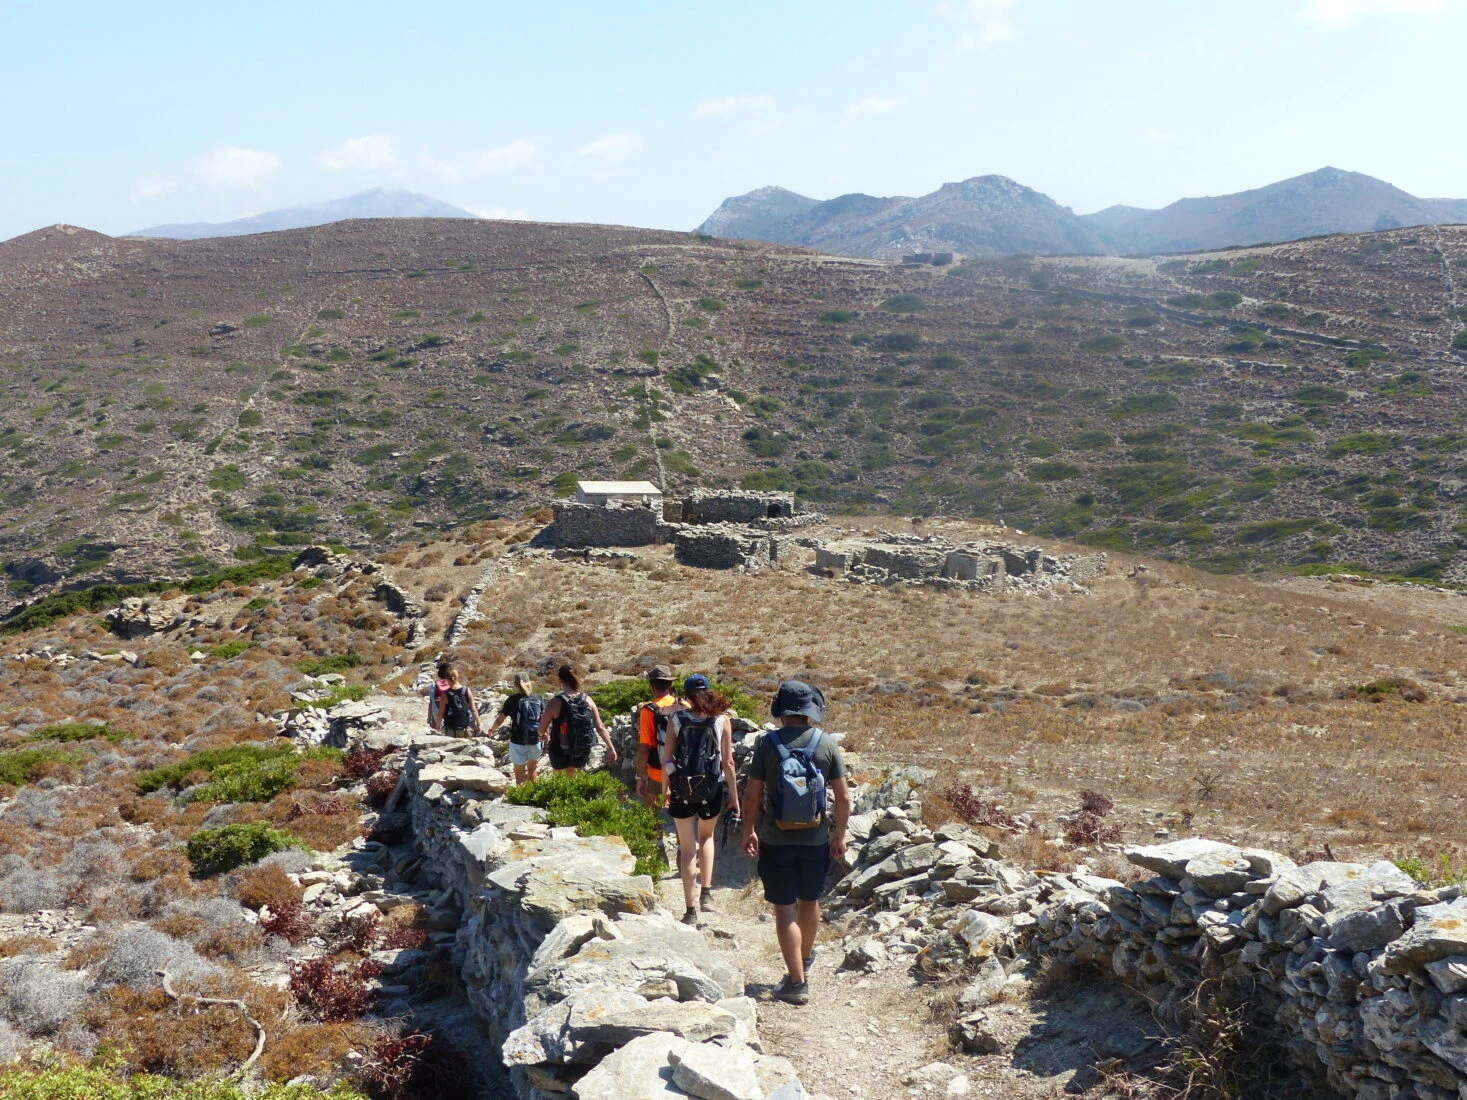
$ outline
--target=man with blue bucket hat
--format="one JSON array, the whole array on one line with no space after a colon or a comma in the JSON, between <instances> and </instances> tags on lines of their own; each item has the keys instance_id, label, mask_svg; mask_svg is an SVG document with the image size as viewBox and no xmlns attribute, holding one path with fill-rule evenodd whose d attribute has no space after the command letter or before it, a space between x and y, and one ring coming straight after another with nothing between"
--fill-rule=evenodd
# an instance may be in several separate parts
<instances>
[{"instance_id":1,"label":"man with blue bucket hat","mask_svg":"<svg viewBox=\"0 0 1467 1100\"><path fill-rule=\"evenodd\" d=\"M749 855L756 858L766 901L774 906L776 933L788 973L772 993L775 998L801 1006L809 1001L807 970L812 966L820 916L819 898L832 862L843 854L851 803L845 763L838 744L817 725L824 719L826 701L820 689L799 681L781 682L770 710L782 727L765 734L757 743L750 766L743 811L742 845Z\"/></svg>"}]
</instances>

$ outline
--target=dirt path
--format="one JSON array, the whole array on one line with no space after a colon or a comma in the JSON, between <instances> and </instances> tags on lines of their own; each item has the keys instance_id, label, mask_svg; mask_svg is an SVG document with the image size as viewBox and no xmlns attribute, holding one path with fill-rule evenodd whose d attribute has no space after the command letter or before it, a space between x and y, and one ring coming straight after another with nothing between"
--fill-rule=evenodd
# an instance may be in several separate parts
<instances>
[{"instance_id":1,"label":"dirt path","mask_svg":"<svg viewBox=\"0 0 1467 1100\"><path fill-rule=\"evenodd\" d=\"M1032 1099L1107 1095L1093 1068L1098 1058L1123 1056L1138 1048L1157 1029L1137 1000L1118 988L1098 981L1074 979L1047 996L1015 998L988 1010L995 1029L1013 1049L1008 1053L981 1058L952 1051L946 1036L957 988L914 978L909 965L899 961L873 975L840 970L845 920L823 925L814 966L809 975L811 1001L804 1007L774 1001L769 993L785 972L752 862L732 845L718 848L713 908L700 922L714 946L728 952L745 977L746 993L759 1001L759 1029L766 1051L790 1059L810 1093L826 1098L966 1095ZM667 846L674 870L659 883L664 905L675 914L684 910L681 886L675 868L676 840L669 827ZM946 1070L919 1071L939 1061L967 1079L968 1091L948 1091Z\"/></svg>"}]
</instances>

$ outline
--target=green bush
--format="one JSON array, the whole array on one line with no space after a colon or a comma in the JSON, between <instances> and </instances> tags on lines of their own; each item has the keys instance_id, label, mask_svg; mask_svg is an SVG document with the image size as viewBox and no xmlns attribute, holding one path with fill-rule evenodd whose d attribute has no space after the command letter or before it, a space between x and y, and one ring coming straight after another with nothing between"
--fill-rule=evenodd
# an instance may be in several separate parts
<instances>
[{"instance_id":1,"label":"green bush","mask_svg":"<svg viewBox=\"0 0 1467 1100\"><path fill-rule=\"evenodd\" d=\"M292 754L263 759L247 759L219 765L210 770L210 781L189 792L186 801L227 803L266 802L294 786L301 758Z\"/></svg>"},{"instance_id":2,"label":"green bush","mask_svg":"<svg viewBox=\"0 0 1467 1100\"><path fill-rule=\"evenodd\" d=\"M1320 521L1316 518L1302 518L1298 519L1281 519L1241 525L1237 532L1238 540L1246 544L1262 544L1274 542L1300 534L1317 525Z\"/></svg>"},{"instance_id":3,"label":"green bush","mask_svg":"<svg viewBox=\"0 0 1467 1100\"><path fill-rule=\"evenodd\" d=\"M1294 392L1292 399L1295 403L1308 406L1317 407L1339 404L1349 399L1346 392L1333 387L1321 384L1313 384L1302 387Z\"/></svg>"},{"instance_id":4,"label":"green bush","mask_svg":"<svg viewBox=\"0 0 1467 1100\"><path fill-rule=\"evenodd\" d=\"M52 748L37 748L0 753L0 785L21 786L36 779L47 764L77 764L85 757L81 751Z\"/></svg>"},{"instance_id":5,"label":"green bush","mask_svg":"<svg viewBox=\"0 0 1467 1100\"><path fill-rule=\"evenodd\" d=\"M1116 419L1124 419L1137 416L1155 415L1177 409L1180 404L1176 397L1168 393L1157 392L1153 393L1134 395L1123 399L1111 409L1109 415Z\"/></svg>"},{"instance_id":6,"label":"green bush","mask_svg":"<svg viewBox=\"0 0 1467 1100\"><path fill-rule=\"evenodd\" d=\"M330 673L340 673L360 666L363 662L361 656L353 650L346 653L319 658L308 658L297 662L297 668L303 674L309 676L319 676Z\"/></svg>"},{"instance_id":7,"label":"green bush","mask_svg":"<svg viewBox=\"0 0 1467 1100\"><path fill-rule=\"evenodd\" d=\"M662 827L658 814L641 802L630 799L626 786L607 771L548 776L510 789L505 795L506 801L520 805L533 805L545 808L552 825L575 827L581 836L620 836L636 859L635 874L647 874L655 880L667 873L668 865L662 850Z\"/></svg>"},{"instance_id":8,"label":"green bush","mask_svg":"<svg viewBox=\"0 0 1467 1100\"><path fill-rule=\"evenodd\" d=\"M885 312L894 313L912 313L924 311L929 308L929 303L918 295L910 293L902 293L890 297L881 302L879 308Z\"/></svg>"},{"instance_id":9,"label":"green bush","mask_svg":"<svg viewBox=\"0 0 1467 1100\"><path fill-rule=\"evenodd\" d=\"M128 1075L119 1056L104 1056L87 1065L48 1058L35 1063L0 1066L0 1096L10 1100L368 1100L365 1096L339 1083L326 1090L312 1085L271 1082L256 1087L221 1078L205 1078L183 1081L146 1073Z\"/></svg>"},{"instance_id":10,"label":"green bush","mask_svg":"<svg viewBox=\"0 0 1467 1100\"><path fill-rule=\"evenodd\" d=\"M1082 349L1095 353L1106 353L1116 351L1124 347L1127 341L1123 335L1114 333L1107 333L1083 341L1081 345Z\"/></svg>"},{"instance_id":11,"label":"green bush","mask_svg":"<svg viewBox=\"0 0 1467 1100\"><path fill-rule=\"evenodd\" d=\"M254 647L255 643L240 640L236 640L218 645L212 648L211 652L214 657L224 660L230 660L236 658L246 651Z\"/></svg>"},{"instance_id":12,"label":"green bush","mask_svg":"<svg viewBox=\"0 0 1467 1100\"><path fill-rule=\"evenodd\" d=\"M239 427L243 428L258 427L263 424L263 414L255 409L251 408L242 410L238 415L237 422Z\"/></svg>"},{"instance_id":13,"label":"green bush","mask_svg":"<svg viewBox=\"0 0 1467 1100\"><path fill-rule=\"evenodd\" d=\"M117 728L105 723L58 723L39 729L20 739L26 742L51 741L66 743L88 741L94 739L102 739L114 744L134 739L139 735L131 731Z\"/></svg>"},{"instance_id":14,"label":"green bush","mask_svg":"<svg viewBox=\"0 0 1467 1100\"><path fill-rule=\"evenodd\" d=\"M288 745L246 743L195 752L182 762L150 769L139 774L133 782L141 793L149 793L168 787L178 789L186 776L199 771L212 775L219 767L248 762L263 764L279 758L295 758L294 748Z\"/></svg>"},{"instance_id":15,"label":"green bush","mask_svg":"<svg viewBox=\"0 0 1467 1100\"><path fill-rule=\"evenodd\" d=\"M709 297L703 297L698 300L698 307L707 312L717 312L724 309L724 304L719 300Z\"/></svg>"},{"instance_id":16,"label":"green bush","mask_svg":"<svg viewBox=\"0 0 1467 1100\"><path fill-rule=\"evenodd\" d=\"M1453 885L1467 884L1467 862L1458 862L1452 853L1439 853L1434 863L1418 857L1408 857L1394 861L1396 866L1416 881L1429 888L1435 888Z\"/></svg>"},{"instance_id":17,"label":"green bush","mask_svg":"<svg viewBox=\"0 0 1467 1100\"><path fill-rule=\"evenodd\" d=\"M1029 475L1035 480L1045 482L1051 482L1074 479L1081 476L1085 471L1081 466L1061 461L1037 463L1030 468Z\"/></svg>"},{"instance_id":18,"label":"green bush","mask_svg":"<svg viewBox=\"0 0 1467 1100\"><path fill-rule=\"evenodd\" d=\"M921 339L918 334L909 332L896 332L882 335L874 341L874 346L881 350L891 352L909 352L914 351L921 345Z\"/></svg>"},{"instance_id":19,"label":"green bush","mask_svg":"<svg viewBox=\"0 0 1467 1100\"><path fill-rule=\"evenodd\" d=\"M1377 432L1360 432L1343 436L1331 443L1326 452L1327 456L1333 458L1353 454L1373 455L1385 453L1395 447L1395 439L1389 435Z\"/></svg>"},{"instance_id":20,"label":"green bush","mask_svg":"<svg viewBox=\"0 0 1467 1100\"><path fill-rule=\"evenodd\" d=\"M830 310L821 313L817 318L818 322L824 324L843 324L853 320L855 316L854 312L843 310Z\"/></svg>"},{"instance_id":21,"label":"green bush","mask_svg":"<svg viewBox=\"0 0 1467 1100\"><path fill-rule=\"evenodd\" d=\"M1103 449L1110 446L1114 443L1114 437L1109 433L1096 429L1091 429L1079 433L1070 439L1069 446L1075 450L1094 450Z\"/></svg>"},{"instance_id":22,"label":"green bush","mask_svg":"<svg viewBox=\"0 0 1467 1100\"><path fill-rule=\"evenodd\" d=\"M271 826L268 822L259 821L247 824L233 824L217 828L196 830L186 842L186 854L196 872L204 874L222 873L256 862L270 854L288 849L305 847L291 832Z\"/></svg>"}]
</instances>

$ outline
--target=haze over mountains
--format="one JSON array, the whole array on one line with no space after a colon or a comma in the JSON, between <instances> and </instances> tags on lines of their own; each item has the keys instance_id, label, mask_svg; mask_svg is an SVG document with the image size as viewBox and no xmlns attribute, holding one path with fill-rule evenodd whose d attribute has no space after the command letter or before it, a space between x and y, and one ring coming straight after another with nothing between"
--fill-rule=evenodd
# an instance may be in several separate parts
<instances>
[{"instance_id":1,"label":"haze over mountains","mask_svg":"<svg viewBox=\"0 0 1467 1100\"><path fill-rule=\"evenodd\" d=\"M1467 222L1467 199L1420 199L1390 184L1366 175L1327 167L1307 174L1232 195L1182 199L1157 211L1119 205L1081 217L1041 193L1000 175L986 175L947 185L918 198L849 194L821 202L775 186L727 199L698 229L704 234L810 247L837 254L889 259L916 252L956 252L978 257L1014 254L1131 254L1194 251L1338 233L1366 232L1408 226Z\"/></svg>"},{"instance_id":2,"label":"haze over mountains","mask_svg":"<svg viewBox=\"0 0 1467 1100\"><path fill-rule=\"evenodd\" d=\"M316 226L343 220L363 218L478 218L475 214L429 196L397 188L375 188L337 199L293 206L220 223L195 223L165 224L135 231L126 236L184 239L236 236Z\"/></svg>"}]
</instances>

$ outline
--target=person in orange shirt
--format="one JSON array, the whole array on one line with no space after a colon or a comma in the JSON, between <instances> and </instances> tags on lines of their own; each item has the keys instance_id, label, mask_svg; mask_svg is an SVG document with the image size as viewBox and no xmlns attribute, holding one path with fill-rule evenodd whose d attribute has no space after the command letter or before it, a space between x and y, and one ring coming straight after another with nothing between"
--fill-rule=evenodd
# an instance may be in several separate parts
<instances>
[{"instance_id":1,"label":"person in orange shirt","mask_svg":"<svg viewBox=\"0 0 1467 1100\"><path fill-rule=\"evenodd\" d=\"M635 713L639 733L636 763L637 795L652 809L661 809L666 803L663 764L668 720L671 715L684 707L674 692L672 672L666 667L659 665L649 670L647 677L652 697L651 701L639 705Z\"/></svg>"}]
</instances>

